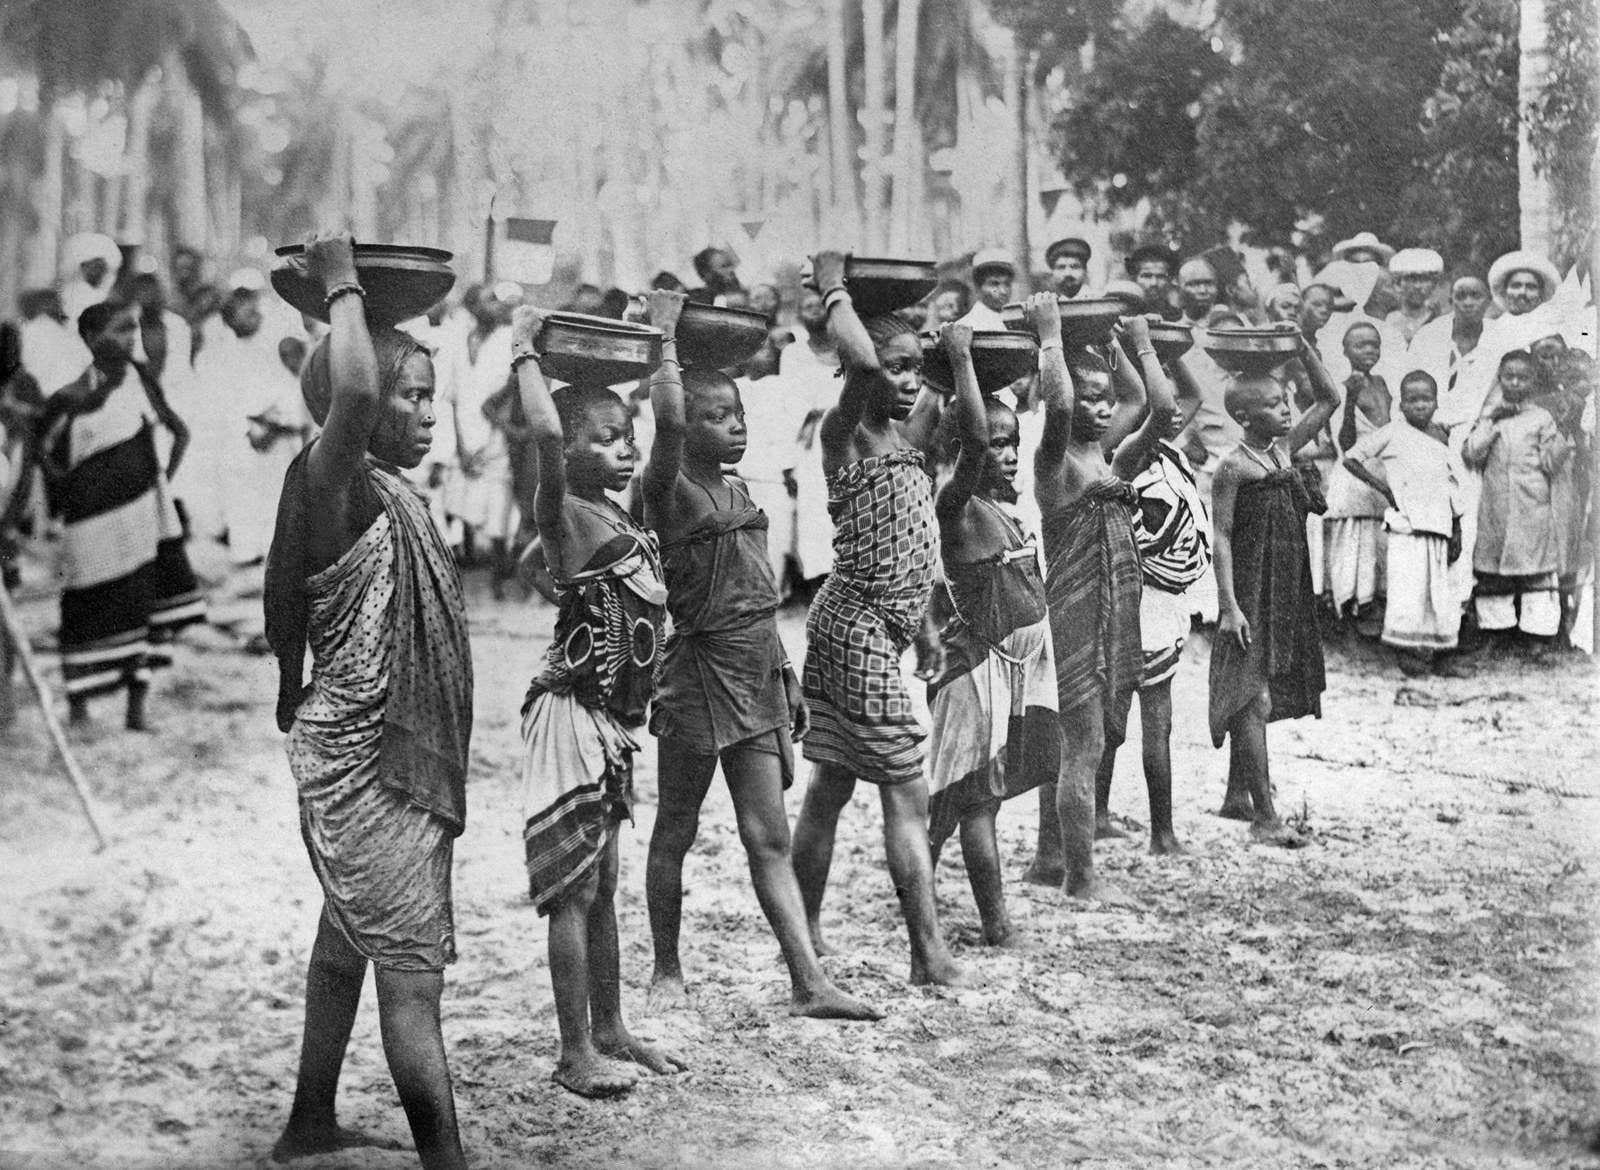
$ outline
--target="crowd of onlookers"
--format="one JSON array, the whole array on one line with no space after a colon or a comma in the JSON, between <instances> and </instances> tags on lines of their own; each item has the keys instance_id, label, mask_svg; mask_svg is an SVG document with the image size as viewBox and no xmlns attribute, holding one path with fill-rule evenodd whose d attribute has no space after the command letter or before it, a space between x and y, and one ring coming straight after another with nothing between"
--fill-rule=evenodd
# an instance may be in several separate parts
<instances>
[{"instance_id":1,"label":"crowd of onlookers","mask_svg":"<svg viewBox=\"0 0 1600 1170\"><path fill-rule=\"evenodd\" d=\"M1187 259L1162 244L1140 245L1112 269L1079 237L1054 241L1036 278L1064 297L1104 297L1201 331L1291 322L1344 387L1344 403L1301 469L1329 505L1308 531L1317 590L1346 629L1376 638L1390 589L1409 587L1389 570L1387 536L1408 524L1367 438L1401 416L1406 376L1425 372L1434 384L1434 410L1425 427L1449 449L1452 495L1445 505L1460 530L1449 575L1467 643L1514 637L1536 648L1571 647L1592 560L1589 446L1593 437L1594 313L1587 276L1561 273L1543 256L1516 251L1483 272L1448 272L1438 252L1392 248L1367 232L1336 244L1320 268L1282 251L1254 259L1255 278L1239 253L1224 247ZM91 357L78 325L86 307L114 300L135 307L136 357L190 431L188 450L171 486L197 569L250 571L267 553L282 473L313 431L299 392L298 371L319 327L276 297L259 268L241 268L217 281L194 249L178 248L165 270L102 235L68 240L62 285L23 294L16 319L0 324L0 546L13 584L19 540L53 531L44 492L30 490L32 426L51 394L80 376ZM413 477L464 564L485 567L495 597L520 588L516 561L529 540L531 454L510 380L510 317L527 290L502 282L461 284L451 298L405 326L435 350L437 420L433 450ZM700 301L753 310L770 320L769 343L739 371L752 442L740 471L771 522L769 551L784 589L804 592L831 569L831 529L816 424L837 398L838 358L826 333L822 298L799 280L745 283L732 250L712 246L693 257L693 287L664 270L652 282ZM1000 311L1020 293L1013 257L990 248L940 269L948 275L913 314L926 329L958 319L980 330L1003 328ZM1192 415L1181 439L1205 493L1216 462L1239 441L1223 402L1228 376L1198 344L1177 361ZM621 319L636 301L626 290L579 284L562 308ZM1031 498L1029 444L1038 440L1026 387L1018 387L1024 451L1018 486L1025 515ZM648 396L632 395L641 456L651 439ZM1294 364L1280 376L1302 381Z\"/></svg>"}]
</instances>

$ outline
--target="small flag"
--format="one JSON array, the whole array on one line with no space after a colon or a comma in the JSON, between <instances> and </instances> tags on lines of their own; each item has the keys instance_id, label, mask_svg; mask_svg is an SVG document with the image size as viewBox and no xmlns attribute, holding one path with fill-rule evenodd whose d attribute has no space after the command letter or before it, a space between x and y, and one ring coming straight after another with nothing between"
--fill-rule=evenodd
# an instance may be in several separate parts
<instances>
[{"instance_id":1,"label":"small flag","mask_svg":"<svg viewBox=\"0 0 1600 1170\"><path fill-rule=\"evenodd\" d=\"M765 218L744 220L741 222L746 234L753 243L761 231L764 227L767 221Z\"/></svg>"},{"instance_id":2,"label":"small flag","mask_svg":"<svg viewBox=\"0 0 1600 1170\"><path fill-rule=\"evenodd\" d=\"M1055 188L1040 191L1040 196L1047 221L1052 216L1065 192L1065 188Z\"/></svg>"},{"instance_id":3,"label":"small flag","mask_svg":"<svg viewBox=\"0 0 1600 1170\"><path fill-rule=\"evenodd\" d=\"M490 237L493 243L491 252L490 275L492 279L511 280L530 285L542 285L549 282L553 274L555 256L553 234L557 224L555 220L508 217L496 223L491 219Z\"/></svg>"}]
</instances>

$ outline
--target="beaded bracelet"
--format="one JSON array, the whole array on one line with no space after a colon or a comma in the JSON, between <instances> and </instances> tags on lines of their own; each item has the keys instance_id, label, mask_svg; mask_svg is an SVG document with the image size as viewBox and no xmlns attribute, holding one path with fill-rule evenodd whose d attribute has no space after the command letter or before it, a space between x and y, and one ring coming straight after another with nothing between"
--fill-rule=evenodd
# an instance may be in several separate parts
<instances>
[{"instance_id":1,"label":"beaded bracelet","mask_svg":"<svg viewBox=\"0 0 1600 1170\"><path fill-rule=\"evenodd\" d=\"M366 293L362 286L354 282L344 282L336 285L326 293L323 304L325 308L331 307L334 300L348 293L353 293L365 299Z\"/></svg>"}]
</instances>

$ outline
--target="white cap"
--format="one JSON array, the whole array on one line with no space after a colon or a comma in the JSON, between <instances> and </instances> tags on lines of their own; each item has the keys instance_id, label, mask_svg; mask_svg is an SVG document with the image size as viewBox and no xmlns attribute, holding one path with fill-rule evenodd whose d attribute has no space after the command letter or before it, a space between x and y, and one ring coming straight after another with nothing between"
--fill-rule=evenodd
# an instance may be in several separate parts
<instances>
[{"instance_id":1,"label":"white cap","mask_svg":"<svg viewBox=\"0 0 1600 1170\"><path fill-rule=\"evenodd\" d=\"M122 260L120 249L110 237L100 233L84 232L69 237L63 248L64 260L69 270L78 268L82 264L93 259L102 259L114 273L120 268Z\"/></svg>"},{"instance_id":2,"label":"white cap","mask_svg":"<svg viewBox=\"0 0 1600 1170\"><path fill-rule=\"evenodd\" d=\"M973 257L972 268L975 274L986 268L1002 268L1012 275L1015 276L1015 266L1010 254L1003 248L989 248L978 251Z\"/></svg>"},{"instance_id":3,"label":"white cap","mask_svg":"<svg viewBox=\"0 0 1600 1170\"><path fill-rule=\"evenodd\" d=\"M1389 272L1396 277L1407 276L1440 276L1444 270L1444 262L1442 256L1432 249L1420 248L1405 248L1395 253L1389 264Z\"/></svg>"},{"instance_id":4,"label":"white cap","mask_svg":"<svg viewBox=\"0 0 1600 1170\"><path fill-rule=\"evenodd\" d=\"M226 284L228 292L239 291L261 292L266 288L266 280L260 270L252 267L242 267L233 271L227 279Z\"/></svg>"}]
</instances>

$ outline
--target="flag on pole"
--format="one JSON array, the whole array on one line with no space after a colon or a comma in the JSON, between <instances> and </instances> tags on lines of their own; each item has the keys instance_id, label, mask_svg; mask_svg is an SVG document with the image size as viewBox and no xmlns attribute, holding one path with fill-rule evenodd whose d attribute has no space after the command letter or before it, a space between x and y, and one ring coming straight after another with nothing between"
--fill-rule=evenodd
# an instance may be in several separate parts
<instances>
[{"instance_id":1,"label":"flag on pole","mask_svg":"<svg viewBox=\"0 0 1600 1170\"><path fill-rule=\"evenodd\" d=\"M488 276L494 280L511 280L530 285L544 285L552 279L555 256L553 236L558 220L510 217L497 221L491 217L489 224L490 254Z\"/></svg>"}]
</instances>

